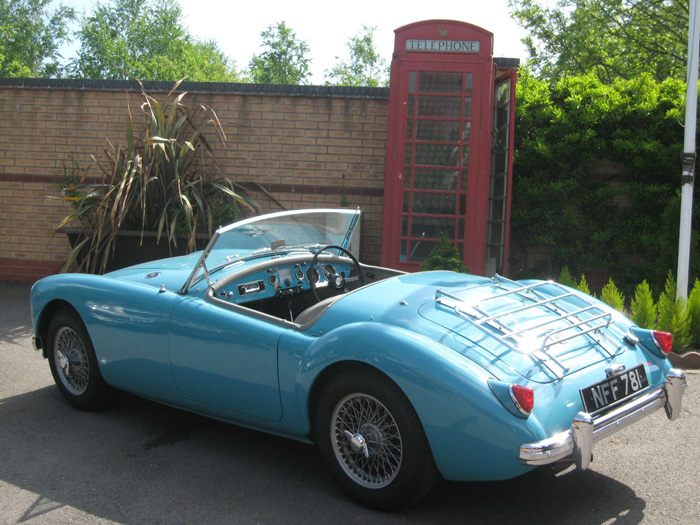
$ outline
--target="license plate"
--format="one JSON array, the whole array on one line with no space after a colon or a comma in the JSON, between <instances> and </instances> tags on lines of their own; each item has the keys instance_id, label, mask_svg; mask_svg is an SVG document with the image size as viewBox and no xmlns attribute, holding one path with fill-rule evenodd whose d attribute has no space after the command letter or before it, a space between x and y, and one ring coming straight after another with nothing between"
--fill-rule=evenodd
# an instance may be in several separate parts
<instances>
[{"instance_id":1,"label":"license plate","mask_svg":"<svg viewBox=\"0 0 700 525\"><path fill-rule=\"evenodd\" d=\"M647 388L649 384L647 376L643 364L632 369L627 370L613 377L587 387L580 390L581 395L586 412L591 413L595 412L614 404Z\"/></svg>"}]
</instances>

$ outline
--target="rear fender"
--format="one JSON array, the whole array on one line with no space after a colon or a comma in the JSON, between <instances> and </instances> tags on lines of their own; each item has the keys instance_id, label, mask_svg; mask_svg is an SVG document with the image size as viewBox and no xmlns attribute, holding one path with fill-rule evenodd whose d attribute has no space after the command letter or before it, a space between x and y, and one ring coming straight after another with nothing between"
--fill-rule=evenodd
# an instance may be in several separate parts
<instances>
[{"instance_id":1,"label":"rear fender","mask_svg":"<svg viewBox=\"0 0 700 525\"><path fill-rule=\"evenodd\" d=\"M356 362L371 366L382 372L399 386L412 404L422 423L438 468L445 478L455 480L477 480L506 479L526 472L529 468L520 465L518 452L521 443L546 437L544 431L535 418L521 419L508 412L493 394L488 384L489 374L462 355L437 342L400 328L370 322L345 325L317 339L301 357L297 387L297 403L306 405L314 383L322 372L336 363ZM299 406L298 411L308 416L313 407Z\"/></svg>"}]
</instances>

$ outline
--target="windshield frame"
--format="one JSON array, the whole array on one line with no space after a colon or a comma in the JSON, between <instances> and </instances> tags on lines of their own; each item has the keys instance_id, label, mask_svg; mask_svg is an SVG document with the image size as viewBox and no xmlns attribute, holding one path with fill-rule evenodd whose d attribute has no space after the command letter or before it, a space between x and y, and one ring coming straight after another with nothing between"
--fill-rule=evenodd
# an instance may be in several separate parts
<instances>
[{"instance_id":1,"label":"windshield frame","mask_svg":"<svg viewBox=\"0 0 700 525\"><path fill-rule=\"evenodd\" d=\"M192 286L202 278L206 278L208 286L210 285L209 278L210 272L205 263L221 236L236 229L280 218L298 217L302 218L306 215L314 214L343 215L349 216L348 226L341 245L342 248L348 248L350 241L359 222L361 213L359 207L357 209L337 208L326 208L295 210L289 210L251 217L217 229L213 235L180 291L181 294L187 294ZM212 268L212 272L227 266L252 258L258 258L274 254L292 248L302 249L302 247L281 245L276 248L270 247L243 257L231 259L225 264ZM317 243L309 242L309 251L313 248L320 249ZM203 275L198 277L202 268L204 271Z\"/></svg>"}]
</instances>

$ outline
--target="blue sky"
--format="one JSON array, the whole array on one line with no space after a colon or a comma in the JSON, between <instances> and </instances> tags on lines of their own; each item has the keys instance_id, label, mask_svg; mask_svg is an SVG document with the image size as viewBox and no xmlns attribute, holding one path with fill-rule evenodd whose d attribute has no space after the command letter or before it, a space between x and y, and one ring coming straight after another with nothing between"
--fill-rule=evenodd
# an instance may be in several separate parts
<instances>
[{"instance_id":1,"label":"blue sky","mask_svg":"<svg viewBox=\"0 0 700 525\"><path fill-rule=\"evenodd\" d=\"M312 83L323 84L324 70L331 69L337 58L347 59L347 41L360 31L363 25L376 26L375 43L380 54L388 61L393 50L394 29L416 21L434 19L451 19L472 23L494 33L494 55L525 59L526 53L520 41L526 33L510 18L506 0L440 0L436 2L408 0L355 0L344 2L309 0L179 0L184 16L184 22L194 36L204 39L215 39L224 53L237 62L238 68L245 68L253 55L260 52L261 32L271 25L284 20L296 33L298 38L306 41L310 48ZM95 0L61 0L66 5L73 6L80 12L91 12ZM70 55L76 47L64 49L64 55Z\"/></svg>"}]
</instances>

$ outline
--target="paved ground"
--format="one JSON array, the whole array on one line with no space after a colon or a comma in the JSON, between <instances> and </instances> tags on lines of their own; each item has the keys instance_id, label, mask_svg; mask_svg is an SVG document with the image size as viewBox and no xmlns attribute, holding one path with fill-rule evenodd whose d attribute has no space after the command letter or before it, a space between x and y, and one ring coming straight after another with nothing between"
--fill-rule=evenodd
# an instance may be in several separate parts
<instances>
[{"instance_id":1,"label":"paved ground","mask_svg":"<svg viewBox=\"0 0 700 525\"><path fill-rule=\"evenodd\" d=\"M592 468L584 473L569 469L558 474L543 469L512 481L488 483L439 483L432 495L411 510L395 514L374 512L355 505L340 494L325 473L313 447L210 420L130 397L110 410L87 414L70 408L55 389L46 361L32 349L27 285L0 282L0 523L75 523L335 523L545 523L700 524L700 374L691 372L681 420L669 424L661 411L649 417L646 427L628 428L596 447Z\"/></svg>"}]
</instances>

